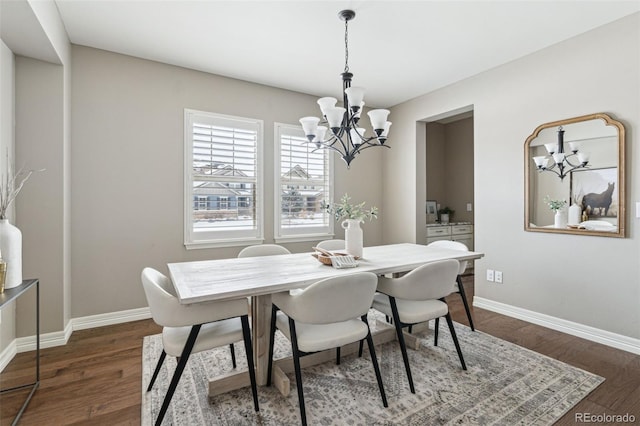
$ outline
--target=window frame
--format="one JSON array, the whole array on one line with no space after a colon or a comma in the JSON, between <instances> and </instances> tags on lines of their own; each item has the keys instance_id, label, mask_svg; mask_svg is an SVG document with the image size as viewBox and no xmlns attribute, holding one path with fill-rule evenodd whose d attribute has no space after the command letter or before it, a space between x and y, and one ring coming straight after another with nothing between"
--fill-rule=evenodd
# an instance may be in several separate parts
<instances>
[{"instance_id":1,"label":"window frame","mask_svg":"<svg viewBox=\"0 0 640 426\"><path fill-rule=\"evenodd\" d=\"M281 136L288 133L293 136L305 138L302 126L275 122L274 125L274 223L274 242L279 243L296 242L315 241L321 239L332 239L334 236L334 219L329 215L327 225L321 232L311 232L289 233L283 232L283 228L281 222L281 211L282 207L281 188ZM325 150L328 170L328 174L327 195L325 201L332 203L334 194L334 156L331 151Z\"/></svg>"},{"instance_id":2,"label":"window frame","mask_svg":"<svg viewBox=\"0 0 640 426\"><path fill-rule=\"evenodd\" d=\"M184 189L184 245L187 250L223 247L243 246L251 244L261 244L264 240L264 156L263 147L264 143L263 120L228 115L184 108ZM193 230L194 223L193 218L194 207L193 194L193 182L203 181L200 176L194 176L193 167L193 127L196 120L203 121L208 124L221 125L231 122L237 122L239 127L255 127L256 133L256 157L255 182L255 198L253 202L255 210L255 225L252 229L238 230L210 231L198 232L200 239Z\"/></svg>"}]
</instances>

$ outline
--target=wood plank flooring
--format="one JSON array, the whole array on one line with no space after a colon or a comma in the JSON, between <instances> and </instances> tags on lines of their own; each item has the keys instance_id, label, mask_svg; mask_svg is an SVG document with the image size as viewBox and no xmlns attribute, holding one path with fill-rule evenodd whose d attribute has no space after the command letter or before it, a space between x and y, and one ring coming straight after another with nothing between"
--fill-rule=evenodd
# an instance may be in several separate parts
<instances>
[{"instance_id":1,"label":"wood plank flooring","mask_svg":"<svg viewBox=\"0 0 640 426\"><path fill-rule=\"evenodd\" d=\"M20 421L20 425L140 425L142 338L146 335L158 333L162 330L150 320L122 324L74 332L66 346L41 350L41 384ZM478 308L472 310L476 329L605 377L606 381L562 418L557 425L575 425L575 413L610 414L632 414L640 423L640 356L612 348ZM27 383L34 378L34 352L17 354L0 376L0 387L4 389L18 383ZM0 404L0 425L9 425L25 396L22 391L3 395ZM454 320L468 325L459 295L455 294L448 297ZM473 297L473 277L464 277L468 299Z\"/></svg>"}]
</instances>

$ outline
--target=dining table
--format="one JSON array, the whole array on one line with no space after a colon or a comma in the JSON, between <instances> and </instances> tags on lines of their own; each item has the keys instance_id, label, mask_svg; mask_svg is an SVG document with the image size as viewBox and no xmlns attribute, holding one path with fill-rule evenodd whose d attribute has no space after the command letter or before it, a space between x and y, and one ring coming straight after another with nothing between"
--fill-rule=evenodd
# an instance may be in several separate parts
<instances>
[{"instance_id":1,"label":"dining table","mask_svg":"<svg viewBox=\"0 0 640 426\"><path fill-rule=\"evenodd\" d=\"M485 256L481 252L446 249L411 243L400 243L365 247L361 258L357 259L357 267L339 269L322 263L312 256L311 252L269 256L191 261L168 264L169 273L180 303L187 304L218 300L226 300L251 297L251 318L253 354L258 385L265 385L267 381L269 332L271 311L271 294L303 288L322 279L361 272L370 272L380 275L396 274L410 271L424 264L447 259L455 259L459 261L472 261ZM247 371L235 371L211 379L209 386L209 397L250 385ZM284 395L288 394L290 386L286 373L292 370L290 359L274 361L273 382ZM384 333L373 337L377 344L395 339L395 331L389 326ZM306 357L303 366L329 360L329 352ZM343 348L342 353L347 354L356 350L353 345L349 348Z\"/></svg>"}]
</instances>

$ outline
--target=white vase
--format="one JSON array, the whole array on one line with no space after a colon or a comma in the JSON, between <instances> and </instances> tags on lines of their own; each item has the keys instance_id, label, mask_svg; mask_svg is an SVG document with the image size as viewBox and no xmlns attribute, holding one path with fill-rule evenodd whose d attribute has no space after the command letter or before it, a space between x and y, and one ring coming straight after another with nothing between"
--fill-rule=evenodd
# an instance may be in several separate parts
<instances>
[{"instance_id":1,"label":"white vase","mask_svg":"<svg viewBox=\"0 0 640 426\"><path fill-rule=\"evenodd\" d=\"M342 226L345 231L345 248L347 253L357 258L361 258L363 254L363 232L360 226L360 220L352 219L348 219L342 222Z\"/></svg>"},{"instance_id":2,"label":"white vase","mask_svg":"<svg viewBox=\"0 0 640 426\"><path fill-rule=\"evenodd\" d=\"M566 228L567 222L567 217L564 211L562 210L557 210L554 217L554 227L557 228Z\"/></svg>"},{"instance_id":3,"label":"white vase","mask_svg":"<svg viewBox=\"0 0 640 426\"><path fill-rule=\"evenodd\" d=\"M568 225L578 225L581 221L582 208L576 203L574 203L569 207L568 212Z\"/></svg>"},{"instance_id":4,"label":"white vase","mask_svg":"<svg viewBox=\"0 0 640 426\"><path fill-rule=\"evenodd\" d=\"M20 229L9 223L8 219L0 219L0 250L2 258L7 265L5 284L5 289L16 287L22 283L22 235Z\"/></svg>"},{"instance_id":5,"label":"white vase","mask_svg":"<svg viewBox=\"0 0 640 426\"><path fill-rule=\"evenodd\" d=\"M450 219L449 218L449 214L444 214L443 212L440 217L441 224L448 224Z\"/></svg>"}]
</instances>

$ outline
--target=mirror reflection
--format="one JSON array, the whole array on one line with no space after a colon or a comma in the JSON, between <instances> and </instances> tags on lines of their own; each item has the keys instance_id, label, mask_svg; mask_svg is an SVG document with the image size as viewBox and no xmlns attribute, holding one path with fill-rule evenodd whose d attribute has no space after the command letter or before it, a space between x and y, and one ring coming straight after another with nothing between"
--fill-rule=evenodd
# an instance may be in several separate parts
<instances>
[{"instance_id":1,"label":"mirror reflection","mask_svg":"<svg viewBox=\"0 0 640 426\"><path fill-rule=\"evenodd\" d=\"M545 124L538 127L525 143L525 229L529 231L624 237L624 128L621 123L604 114L600 113Z\"/></svg>"}]
</instances>

